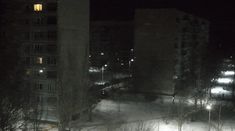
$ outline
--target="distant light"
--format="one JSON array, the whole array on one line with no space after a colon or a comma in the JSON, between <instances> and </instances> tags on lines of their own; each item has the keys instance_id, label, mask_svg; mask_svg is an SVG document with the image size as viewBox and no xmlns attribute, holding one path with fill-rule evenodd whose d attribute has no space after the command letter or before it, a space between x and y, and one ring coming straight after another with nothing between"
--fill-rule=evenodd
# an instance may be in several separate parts
<instances>
[{"instance_id":1,"label":"distant light","mask_svg":"<svg viewBox=\"0 0 235 131\"><path fill-rule=\"evenodd\" d=\"M222 74L226 76L230 76L235 74L235 72L233 71L222 71Z\"/></svg>"},{"instance_id":2,"label":"distant light","mask_svg":"<svg viewBox=\"0 0 235 131\"><path fill-rule=\"evenodd\" d=\"M209 103L207 106L206 104L206 109L209 110L213 109L212 108L212 107Z\"/></svg>"},{"instance_id":3,"label":"distant light","mask_svg":"<svg viewBox=\"0 0 235 131\"><path fill-rule=\"evenodd\" d=\"M218 83L227 84L232 83L234 81L232 79L228 78L218 78L217 81Z\"/></svg>"},{"instance_id":4,"label":"distant light","mask_svg":"<svg viewBox=\"0 0 235 131\"><path fill-rule=\"evenodd\" d=\"M104 67L107 67L109 65L105 64Z\"/></svg>"},{"instance_id":5,"label":"distant light","mask_svg":"<svg viewBox=\"0 0 235 131\"><path fill-rule=\"evenodd\" d=\"M175 75L174 74L173 79L178 79L178 77L179 76Z\"/></svg>"},{"instance_id":6,"label":"distant light","mask_svg":"<svg viewBox=\"0 0 235 131\"><path fill-rule=\"evenodd\" d=\"M89 72L100 72L100 69L95 67L90 67L89 70Z\"/></svg>"},{"instance_id":7,"label":"distant light","mask_svg":"<svg viewBox=\"0 0 235 131\"><path fill-rule=\"evenodd\" d=\"M39 73L43 73L44 72L41 68L39 71Z\"/></svg>"},{"instance_id":8,"label":"distant light","mask_svg":"<svg viewBox=\"0 0 235 131\"><path fill-rule=\"evenodd\" d=\"M100 82L95 82L95 85L105 85L106 82L104 81L98 81Z\"/></svg>"},{"instance_id":9,"label":"distant light","mask_svg":"<svg viewBox=\"0 0 235 131\"><path fill-rule=\"evenodd\" d=\"M131 59L131 62L134 62L134 59Z\"/></svg>"},{"instance_id":10,"label":"distant light","mask_svg":"<svg viewBox=\"0 0 235 131\"><path fill-rule=\"evenodd\" d=\"M105 54L102 52L99 54L103 56Z\"/></svg>"},{"instance_id":11,"label":"distant light","mask_svg":"<svg viewBox=\"0 0 235 131\"><path fill-rule=\"evenodd\" d=\"M229 64L228 67L235 67L233 64Z\"/></svg>"},{"instance_id":12,"label":"distant light","mask_svg":"<svg viewBox=\"0 0 235 131\"><path fill-rule=\"evenodd\" d=\"M228 91L223 89L223 87L218 86L211 89L211 91L212 94L227 94L231 92Z\"/></svg>"}]
</instances>

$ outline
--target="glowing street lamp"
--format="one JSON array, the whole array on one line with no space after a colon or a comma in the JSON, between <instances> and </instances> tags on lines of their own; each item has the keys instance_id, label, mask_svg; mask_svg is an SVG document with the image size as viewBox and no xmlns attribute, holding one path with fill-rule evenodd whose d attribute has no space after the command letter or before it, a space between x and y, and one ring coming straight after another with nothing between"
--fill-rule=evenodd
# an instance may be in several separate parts
<instances>
[{"instance_id":1,"label":"glowing street lamp","mask_svg":"<svg viewBox=\"0 0 235 131\"><path fill-rule=\"evenodd\" d=\"M103 83L104 77L104 72L105 68L109 65L106 64L101 67L101 71L102 77L101 78Z\"/></svg>"},{"instance_id":2,"label":"glowing street lamp","mask_svg":"<svg viewBox=\"0 0 235 131\"><path fill-rule=\"evenodd\" d=\"M207 106L206 104L206 108L209 112L212 108L212 107L209 103Z\"/></svg>"}]
</instances>

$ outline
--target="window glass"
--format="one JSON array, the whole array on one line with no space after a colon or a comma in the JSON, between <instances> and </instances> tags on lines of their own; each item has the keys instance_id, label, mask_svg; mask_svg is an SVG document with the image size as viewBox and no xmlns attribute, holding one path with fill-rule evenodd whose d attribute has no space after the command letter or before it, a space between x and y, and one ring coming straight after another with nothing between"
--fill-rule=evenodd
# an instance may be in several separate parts
<instances>
[{"instance_id":1,"label":"window glass","mask_svg":"<svg viewBox=\"0 0 235 131\"><path fill-rule=\"evenodd\" d=\"M35 12L39 12L42 11L42 4L34 4L34 10Z\"/></svg>"}]
</instances>

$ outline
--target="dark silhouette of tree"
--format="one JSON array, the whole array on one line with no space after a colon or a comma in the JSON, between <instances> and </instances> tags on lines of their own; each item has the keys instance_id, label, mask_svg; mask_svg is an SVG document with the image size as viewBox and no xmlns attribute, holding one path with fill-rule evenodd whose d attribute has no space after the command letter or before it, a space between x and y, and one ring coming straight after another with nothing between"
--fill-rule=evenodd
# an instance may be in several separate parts
<instances>
[{"instance_id":1,"label":"dark silhouette of tree","mask_svg":"<svg viewBox=\"0 0 235 131\"><path fill-rule=\"evenodd\" d=\"M26 88L22 85L23 78L22 80L23 71L20 54L21 48L20 49L21 43L21 35L24 29L20 23L22 19L20 15L22 6L18 5L23 5L22 1L18 0L6 1L1 0L0 3L1 14L0 15L0 32L1 30L0 39L0 71L1 69L0 78L0 130L4 131L7 130L15 130L15 128L18 128L19 122L23 121L25 116L24 113L26 108L25 108L29 99L29 93Z\"/></svg>"}]
</instances>

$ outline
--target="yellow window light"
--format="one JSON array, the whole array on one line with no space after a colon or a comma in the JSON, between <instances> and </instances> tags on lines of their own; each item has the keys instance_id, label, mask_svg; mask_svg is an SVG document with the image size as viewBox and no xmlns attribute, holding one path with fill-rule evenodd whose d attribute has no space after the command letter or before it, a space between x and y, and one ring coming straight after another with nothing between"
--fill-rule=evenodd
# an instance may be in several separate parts
<instances>
[{"instance_id":1,"label":"yellow window light","mask_svg":"<svg viewBox=\"0 0 235 131\"><path fill-rule=\"evenodd\" d=\"M34 11L38 12L42 11L42 4L34 4Z\"/></svg>"},{"instance_id":2,"label":"yellow window light","mask_svg":"<svg viewBox=\"0 0 235 131\"><path fill-rule=\"evenodd\" d=\"M39 64L43 64L43 58L41 57L37 57L37 63Z\"/></svg>"}]
</instances>

